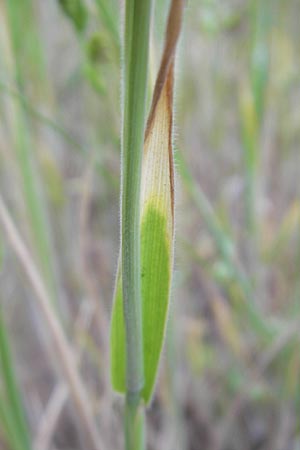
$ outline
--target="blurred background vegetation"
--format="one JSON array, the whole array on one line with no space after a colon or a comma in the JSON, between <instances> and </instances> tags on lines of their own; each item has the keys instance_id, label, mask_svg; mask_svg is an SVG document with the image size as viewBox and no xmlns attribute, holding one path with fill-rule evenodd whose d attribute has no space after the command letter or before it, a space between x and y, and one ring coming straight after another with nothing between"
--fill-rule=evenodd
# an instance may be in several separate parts
<instances>
[{"instance_id":1,"label":"blurred background vegetation","mask_svg":"<svg viewBox=\"0 0 300 450\"><path fill-rule=\"evenodd\" d=\"M156 393L148 414L148 448L169 450L300 450L300 276L300 152L300 71L299 1L295 0L188 0L185 13L185 24L177 63L175 143L176 151L176 254L172 301L167 336ZM0 0L0 200L6 207L44 281L53 309L75 354L104 449L122 449L122 402L111 390L109 378L108 345L110 313L119 246L120 117L120 17L124 2L116 0ZM10 236L2 225L0 236L1 283L0 302L0 450L89 450L78 415L64 382L49 328L36 301L36 295L10 243ZM151 47L150 97L161 51L168 0L156 0Z\"/></svg>"}]
</instances>

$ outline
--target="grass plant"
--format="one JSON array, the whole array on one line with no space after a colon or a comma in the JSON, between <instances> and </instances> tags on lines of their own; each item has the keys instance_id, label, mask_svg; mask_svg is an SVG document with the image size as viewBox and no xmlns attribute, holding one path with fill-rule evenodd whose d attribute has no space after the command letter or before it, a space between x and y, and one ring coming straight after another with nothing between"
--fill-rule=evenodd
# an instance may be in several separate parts
<instances>
[{"instance_id":1,"label":"grass plant","mask_svg":"<svg viewBox=\"0 0 300 450\"><path fill-rule=\"evenodd\" d=\"M171 2L170 12L166 32L164 51L154 90L152 103L146 129L143 121L147 91L147 67L146 61L149 44L149 22L146 28L144 24L135 25L134 20L140 22L138 10L128 4L126 12L125 39L125 67L124 82L125 88L123 126L122 195L122 257L117 280L111 332L111 361L113 386L117 391L126 393L126 443L128 450L145 447L142 442L137 443L142 433L143 427L138 411L142 399L147 404L151 400L157 373L164 337L168 309L173 260L174 206L174 177L172 144L173 108L173 77L175 49L181 27L183 2L176 0ZM141 33L140 25L147 30L146 43L147 53L141 63L138 58L139 52L134 37ZM133 42L133 48L126 48ZM131 23L132 30L126 29ZM148 15L152 6L149 4ZM143 100L143 104L137 104Z\"/></svg>"},{"instance_id":2,"label":"grass plant","mask_svg":"<svg viewBox=\"0 0 300 450\"><path fill-rule=\"evenodd\" d=\"M300 407L299 306L300 223L299 190L299 34L297 2L293 0L198 1L166 0L56 0L3 0L0 4L0 218L1 237L0 374L0 450L61 450L66 447L76 450L146 450L201 450L243 448L298 449L300 440L298 420ZM173 78L183 5L187 25L183 34L177 76L178 148L173 156L174 89ZM120 257L113 302L112 297L117 251ZM173 164L180 178L175 198ZM118 217L118 194L121 192L120 225ZM120 249L116 235L121 224ZM173 247L176 227L176 253Z\"/></svg>"}]
</instances>

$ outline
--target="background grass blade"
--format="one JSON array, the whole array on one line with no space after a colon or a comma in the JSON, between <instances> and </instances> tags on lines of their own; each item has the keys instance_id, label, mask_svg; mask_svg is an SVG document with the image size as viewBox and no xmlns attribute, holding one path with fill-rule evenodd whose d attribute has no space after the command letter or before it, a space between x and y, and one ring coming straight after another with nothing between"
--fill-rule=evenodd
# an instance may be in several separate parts
<instances>
[{"instance_id":1,"label":"background grass blade","mask_svg":"<svg viewBox=\"0 0 300 450\"><path fill-rule=\"evenodd\" d=\"M60 365L62 371L68 383L75 404L77 408L77 412L86 431L86 436L90 445L93 450L101 450L101 440L93 417L84 385L78 372L74 355L58 319L53 310L47 289L31 256L20 236L1 197L0 198L0 219L1 225L7 236L12 248L20 262L36 295L36 298L44 319L47 324L53 338L56 352Z\"/></svg>"},{"instance_id":2,"label":"background grass blade","mask_svg":"<svg viewBox=\"0 0 300 450\"><path fill-rule=\"evenodd\" d=\"M229 282L233 281L237 286L240 293L235 305L243 314L256 334L260 335L261 338L268 340L274 336L274 329L262 315L258 308L253 300L255 294L254 287L240 263L237 254L234 244L230 236L222 227L218 218L209 201L201 189L196 183L191 174L182 153L178 150L176 154L176 161L178 169L186 189L193 200L201 215L213 239L220 258L225 267L228 274Z\"/></svg>"},{"instance_id":3,"label":"background grass blade","mask_svg":"<svg viewBox=\"0 0 300 450\"><path fill-rule=\"evenodd\" d=\"M9 340L2 313L0 306L0 364L1 384L0 401L1 405L0 410L0 419L4 426L6 438L13 450L30 450L30 435L27 422L26 421L19 388L18 387L12 361L11 348L10 350Z\"/></svg>"},{"instance_id":4,"label":"background grass blade","mask_svg":"<svg viewBox=\"0 0 300 450\"><path fill-rule=\"evenodd\" d=\"M35 252L35 256L42 269L42 274L51 295L52 303L56 303L57 284L54 261L53 246L49 224L43 184L40 179L39 164L35 147L37 140L33 139L30 129L28 115L26 109L17 96L9 96L6 100L12 144L15 152L15 163L20 175L22 186L21 192L25 205L25 221L28 225L30 238ZM30 67L36 81L36 92L43 91L40 80L45 78L42 66L42 57L38 44L39 40L35 32L33 8L31 0L27 0L21 3L13 0L1 4L2 37L1 42L3 47L1 55L7 77L16 82L19 91L23 94L26 90L26 85L28 81L28 68ZM27 27L22 36L19 32L27 23Z\"/></svg>"}]
</instances>

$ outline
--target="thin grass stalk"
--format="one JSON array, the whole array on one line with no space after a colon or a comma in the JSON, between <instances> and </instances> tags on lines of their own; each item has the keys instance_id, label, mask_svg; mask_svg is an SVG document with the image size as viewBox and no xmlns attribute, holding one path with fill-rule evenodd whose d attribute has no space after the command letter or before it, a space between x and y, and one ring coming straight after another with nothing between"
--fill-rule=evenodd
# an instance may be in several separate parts
<instances>
[{"instance_id":1,"label":"thin grass stalk","mask_svg":"<svg viewBox=\"0 0 300 450\"><path fill-rule=\"evenodd\" d=\"M44 410L37 429L37 434L33 441L33 450L48 450L53 436L61 416L63 410L69 397L69 389L65 380L61 380L54 388L48 403ZM86 333L95 312L94 304L86 311L86 308L82 305L75 323L75 328L81 327ZM77 355L77 365L79 369L82 362L83 353L83 349L81 346Z\"/></svg>"},{"instance_id":2,"label":"thin grass stalk","mask_svg":"<svg viewBox=\"0 0 300 450\"><path fill-rule=\"evenodd\" d=\"M111 1L95 0L95 2L98 8L100 17L101 17L103 23L110 32L114 39L115 43L119 46L119 33L117 21L115 18L117 15L117 6L115 2Z\"/></svg>"},{"instance_id":3,"label":"thin grass stalk","mask_svg":"<svg viewBox=\"0 0 300 450\"><path fill-rule=\"evenodd\" d=\"M271 325L262 316L256 305L253 301L254 291L253 286L247 277L238 259L236 249L232 240L228 234L223 230L214 211L205 195L199 186L195 182L189 170L186 162L181 152L178 149L176 158L179 172L186 189L198 208L220 255L223 261L229 269L232 278L239 288L242 295L242 303L238 305L244 312L248 318L252 328L261 336L265 339L268 340L274 336L274 331Z\"/></svg>"},{"instance_id":4,"label":"thin grass stalk","mask_svg":"<svg viewBox=\"0 0 300 450\"><path fill-rule=\"evenodd\" d=\"M47 126L50 129L55 132L60 136L77 151L84 154L85 149L72 137L64 127L60 125L57 119L47 115L40 111L36 106L31 104L29 99L16 89L8 84L0 80L0 92L7 96L17 100L22 106L27 115L30 116L30 119L35 119L39 124Z\"/></svg>"},{"instance_id":5,"label":"thin grass stalk","mask_svg":"<svg viewBox=\"0 0 300 450\"><path fill-rule=\"evenodd\" d=\"M8 97L7 110L10 120L12 140L12 145L15 150L15 155L16 165L20 175L22 186L22 193L25 205L31 240L35 252L35 256L42 268L43 277L47 284L48 291L51 293L51 303L55 304L57 285L54 267L51 233L44 200L43 187L37 172L37 162L33 150L33 141L28 129L28 117L26 109L19 100L18 96ZM7 1L0 4L2 33L2 42L3 47L1 56L4 61L8 75L15 80L19 90L23 94L26 82L26 71L21 63L22 59L22 51L25 44L18 33L20 17L22 17L20 9L21 5L14 1ZM24 14L29 20L30 2L28 2L28 11L22 3Z\"/></svg>"},{"instance_id":6,"label":"thin grass stalk","mask_svg":"<svg viewBox=\"0 0 300 450\"><path fill-rule=\"evenodd\" d=\"M31 450L29 430L28 425L25 418L25 414L23 408L21 395L18 386L13 364L9 341L5 324L1 309L0 310L0 370L4 392L0 396L0 404L1 402L0 415L1 421L7 434L7 438L13 449Z\"/></svg>"},{"instance_id":7,"label":"thin grass stalk","mask_svg":"<svg viewBox=\"0 0 300 450\"><path fill-rule=\"evenodd\" d=\"M8 445L10 450L28 450L24 447L22 439L16 431L15 423L14 419L10 413L7 408L7 404L1 399L0 404L0 412L1 428L2 426L1 432L1 436Z\"/></svg>"},{"instance_id":8,"label":"thin grass stalk","mask_svg":"<svg viewBox=\"0 0 300 450\"><path fill-rule=\"evenodd\" d=\"M126 382L125 437L127 450L140 449L144 448L143 425L143 414L141 410L141 393L144 383L142 330L141 289L140 245L140 211L141 169L145 124L145 117L148 71L149 38L152 7L152 0L126 0L123 60L123 98L122 151L122 183L121 206L121 236L122 284L124 300L124 311L126 335Z\"/></svg>"},{"instance_id":9,"label":"thin grass stalk","mask_svg":"<svg viewBox=\"0 0 300 450\"><path fill-rule=\"evenodd\" d=\"M91 449L96 450L101 450L101 439L96 426L90 405L90 401L78 371L76 362L71 348L58 319L52 307L48 292L45 284L38 270L13 221L5 204L0 195L0 224L7 237L10 244L15 254L23 268L32 287L36 295L36 299L52 337L60 366L68 385L81 422L86 431L86 435Z\"/></svg>"},{"instance_id":10,"label":"thin grass stalk","mask_svg":"<svg viewBox=\"0 0 300 450\"><path fill-rule=\"evenodd\" d=\"M250 242L248 253L248 265L252 276L256 279L257 271L257 262L259 258L259 220L258 215L259 211L258 200L261 196L261 181L260 176L262 160L262 150L261 146L266 97L268 84L269 68L269 46L271 18L271 6L272 0L266 0L262 2L258 0L254 0L251 5L252 35L252 40L250 54L249 71L248 80L243 89L241 97L242 137L244 150L245 178L245 186L246 228Z\"/></svg>"}]
</instances>

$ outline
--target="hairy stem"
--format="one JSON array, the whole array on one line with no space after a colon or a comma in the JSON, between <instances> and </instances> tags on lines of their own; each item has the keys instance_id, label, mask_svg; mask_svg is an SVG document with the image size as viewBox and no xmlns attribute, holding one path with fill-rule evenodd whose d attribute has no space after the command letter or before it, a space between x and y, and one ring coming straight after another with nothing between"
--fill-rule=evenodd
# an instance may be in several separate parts
<instances>
[{"instance_id":1,"label":"hairy stem","mask_svg":"<svg viewBox=\"0 0 300 450\"><path fill-rule=\"evenodd\" d=\"M121 209L122 227L122 281L126 337L126 386L125 429L127 450L134 450L143 448L143 439L137 439L138 430L144 428L136 424L143 420L140 413L141 393L144 381L142 327L140 264L140 198L141 168L145 122L148 65L149 37L151 17L151 0L126 0L124 47L123 52L123 102L122 159L122 205Z\"/></svg>"}]
</instances>

